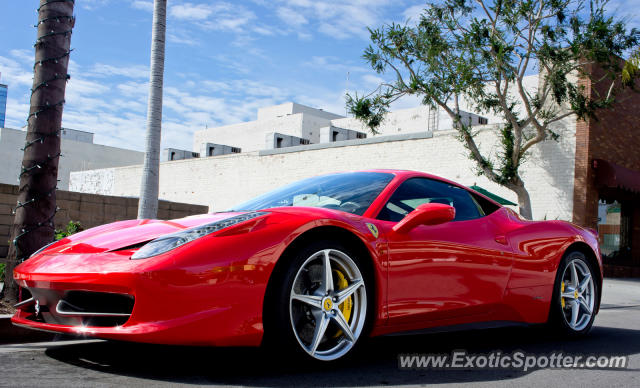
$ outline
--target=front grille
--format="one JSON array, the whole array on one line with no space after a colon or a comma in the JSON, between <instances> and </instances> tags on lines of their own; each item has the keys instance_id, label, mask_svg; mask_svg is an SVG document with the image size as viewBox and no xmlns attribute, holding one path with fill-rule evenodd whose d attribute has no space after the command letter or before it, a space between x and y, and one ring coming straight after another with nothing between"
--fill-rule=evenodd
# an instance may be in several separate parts
<instances>
[{"instance_id":1,"label":"front grille","mask_svg":"<svg viewBox=\"0 0 640 388\"><path fill-rule=\"evenodd\" d=\"M113 327L125 324L133 311L135 297L125 294L75 290L65 291L32 288L30 291L34 299L33 303L23 308L25 312L31 313L29 319L48 323L70 325L74 326Z\"/></svg>"}]
</instances>

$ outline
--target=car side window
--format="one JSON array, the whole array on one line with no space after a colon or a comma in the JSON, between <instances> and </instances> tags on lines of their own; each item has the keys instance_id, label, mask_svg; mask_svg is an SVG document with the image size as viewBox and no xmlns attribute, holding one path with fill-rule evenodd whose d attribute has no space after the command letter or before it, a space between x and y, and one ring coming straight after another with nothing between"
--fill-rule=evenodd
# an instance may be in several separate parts
<instances>
[{"instance_id":1,"label":"car side window","mask_svg":"<svg viewBox=\"0 0 640 388\"><path fill-rule=\"evenodd\" d=\"M455 221L467 220L482 217L484 213L482 209L467 190L444 182L426 178L410 178L404 182L398 187L380 213L377 218L381 220L396 222L400 221L409 213L422 204L427 203L443 203L454 207L456 211Z\"/></svg>"}]
</instances>

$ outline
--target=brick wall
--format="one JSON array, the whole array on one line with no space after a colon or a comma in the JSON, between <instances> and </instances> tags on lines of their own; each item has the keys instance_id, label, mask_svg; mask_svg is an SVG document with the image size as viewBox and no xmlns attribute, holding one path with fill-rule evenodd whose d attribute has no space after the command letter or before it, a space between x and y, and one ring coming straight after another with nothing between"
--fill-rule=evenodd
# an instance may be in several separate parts
<instances>
[{"instance_id":1,"label":"brick wall","mask_svg":"<svg viewBox=\"0 0 640 388\"><path fill-rule=\"evenodd\" d=\"M80 222L85 229L96 226L120 220L135 219L137 215L138 198L130 198L72 192L59 190L56 194L57 205L60 209L55 218L56 229L61 229L70 221ZM10 229L14 218L11 212L16 205L16 200L19 188L15 185L0 184L0 258L6 257L10 238ZM164 201L160 201L158 215L159 219L172 219L181 218L189 215L205 213L209 210L206 206Z\"/></svg>"},{"instance_id":2,"label":"brick wall","mask_svg":"<svg viewBox=\"0 0 640 388\"><path fill-rule=\"evenodd\" d=\"M640 120L638 120L638 109L640 109L640 93L624 88L616 97L617 103L609 109L603 110L597 113L597 119L590 119L586 121L578 121L576 126L575 181L573 216L575 223L595 228L597 224L598 212L598 201L603 188L596 187L596 172L591 161L595 159L603 159L635 171L640 171ZM640 259L640 206L634 205L633 209L632 224L632 254L635 258ZM599 84L592 84L586 80L581 81L585 87L587 93L599 93L604 96L611 82L607 79ZM629 192L617 192L615 196L634 203L640 202L640 195ZM596 79L601 77L601 71L588 69L594 72Z\"/></svg>"}]
</instances>

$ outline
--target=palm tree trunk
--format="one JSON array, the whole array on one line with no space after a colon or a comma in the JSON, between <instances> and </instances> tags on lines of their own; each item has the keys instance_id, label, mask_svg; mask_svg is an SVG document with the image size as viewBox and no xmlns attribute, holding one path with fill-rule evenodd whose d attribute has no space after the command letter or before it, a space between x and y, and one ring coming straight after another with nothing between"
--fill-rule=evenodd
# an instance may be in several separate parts
<instances>
[{"instance_id":1,"label":"palm tree trunk","mask_svg":"<svg viewBox=\"0 0 640 388\"><path fill-rule=\"evenodd\" d=\"M28 126L21 170L19 174L20 182L14 221L11 232L11 244L9 249L7 266L5 270L5 283L4 298L10 302L17 300L18 286L13 279L13 271L14 267L44 245L52 241L54 236L54 218L56 211L56 191L58 167L60 152L60 134L66 83L69 77L67 72L70 50L71 35L75 20L73 16L74 1L70 0L54 2L47 0L41 0L38 11L37 40L35 46L35 56L34 75L29 114L27 120Z\"/></svg>"},{"instance_id":2,"label":"palm tree trunk","mask_svg":"<svg viewBox=\"0 0 640 388\"><path fill-rule=\"evenodd\" d=\"M166 15L166 0L155 0L154 5L150 69L150 87L148 103L146 143L145 156L142 177L138 215L139 219L157 218L159 182L159 164L161 137L164 61L165 45Z\"/></svg>"}]
</instances>

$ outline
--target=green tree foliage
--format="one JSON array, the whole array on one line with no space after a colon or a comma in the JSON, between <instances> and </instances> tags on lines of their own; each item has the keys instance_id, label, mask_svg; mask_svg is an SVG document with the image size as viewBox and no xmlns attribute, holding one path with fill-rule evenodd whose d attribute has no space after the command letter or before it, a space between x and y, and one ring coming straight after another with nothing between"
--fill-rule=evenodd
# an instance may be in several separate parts
<instances>
[{"instance_id":1,"label":"green tree foliage","mask_svg":"<svg viewBox=\"0 0 640 388\"><path fill-rule=\"evenodd\" d=\"M66 226L65 229L60 230L56 229L55 232L55 239L58 240L64 238L81 231L84 230L80 222L70 221L69 222Z\"/></svg>"},{"instance_id":2,"label":"green tree foliage","mask_svg":"<svg viewBox=\"0 0 640 388\"><path fill-rule=\"evenodd\" d=\"M623 68L622 73L622 80L625 85L633 87L634 86L634 82L640 75L640 48L638 48L631 56L626 62Z\"/></svg>"},{"instance_id":3,"label":"green tree foliage","mask_svg":"<svg viewBox=\"0 0 640 388\"><path fill-rule=\"evenodd\" d=\"M597 110L610 106L614 101L622 70L619 57L638 43L640 35L635 29L628 30L623 21L607 15L605 9L606 1L555 0L442 0L426 4L417 24L392 24L369 30L372 44L365 50L364 57L372 68L380 74L390 74L394 80L382 84L368 96L346 95L350 112L367 124L375 134L392 102L406 95L418 96L424 105L440 108L450 116L461 140L478 168L477 172L517 193L521 216L532 218L529 195L518 170L531 147L547 139L558 139L552 124L572 115L580 119L592 118ZM477 133L460 117L460 104L464 101L473 104L479 112L494 113L502 118L505 124L496 128L500 151L495 156L482 154L475 140ZM594 82L611 82L606 94L587 94L576 77L590 78ZM536 94L522 86L525 75L540 72L541 82ZM602 69L605 75L596 80L586 69L593 65Z\"/></svg>"}]
</instances>

